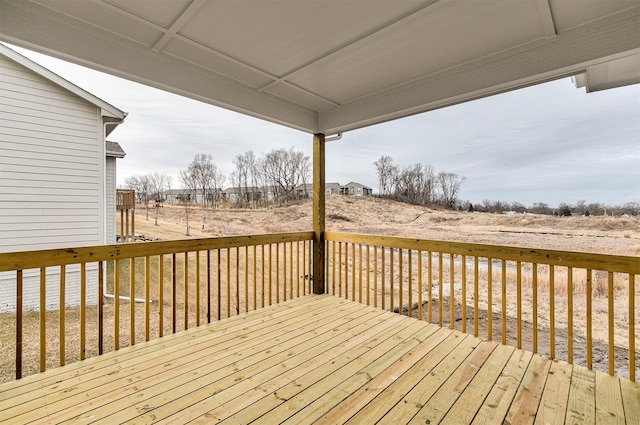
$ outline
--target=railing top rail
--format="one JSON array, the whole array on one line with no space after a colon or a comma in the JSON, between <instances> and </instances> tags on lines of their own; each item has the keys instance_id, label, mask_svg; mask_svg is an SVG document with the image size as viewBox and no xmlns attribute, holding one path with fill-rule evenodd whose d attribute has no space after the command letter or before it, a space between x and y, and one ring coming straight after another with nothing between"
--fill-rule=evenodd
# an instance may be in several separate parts
<instances>
[{"instance_id":1,"label":"railing top rail","mask_svg":"<svg viewBox=\"0 0 640 425\"><path fill-rule=\"evenodd\" d=\"M405 238L388 236L381 236L334 232L325 232L325 240L360 244L446 253L496 259L561 266L565 266L624 273L640 274L640 257L589 253L532 248L503 246L460 242Z\"/></svg>"},{"instance_id":2,"label":"railing top rail","mask_svg":"<svg viewBox=\"0 0 640 425\"><path fill-rule=\"evenodd\" d=\"M0 272L91 262L131 258L202 250L221 249L227 248L313 240L313 232L300 232L265 234L208 238L122 244L92 246L18 252L0 253Z\"/></svg>"}]
</instances>

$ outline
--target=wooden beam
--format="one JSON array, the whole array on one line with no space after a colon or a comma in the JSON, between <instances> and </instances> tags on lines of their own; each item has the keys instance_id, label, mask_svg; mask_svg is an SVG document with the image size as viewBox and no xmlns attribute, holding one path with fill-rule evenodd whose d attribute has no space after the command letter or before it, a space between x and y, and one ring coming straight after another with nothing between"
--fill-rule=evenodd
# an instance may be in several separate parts
<instances>
[{"instance_id":1,"label":"wooden beam","mask_svg":"<svg viewBox=\"0 0 640 425\"><path fill-rule=\"evenodd\" d=\"M325 242L324 234L325 232L325 135L320 133L314 135L313 140L313 228L314 234L313 257L313 292L316 294L321 294L325 292L324 283Z\"/></svg>"}]
</instances>

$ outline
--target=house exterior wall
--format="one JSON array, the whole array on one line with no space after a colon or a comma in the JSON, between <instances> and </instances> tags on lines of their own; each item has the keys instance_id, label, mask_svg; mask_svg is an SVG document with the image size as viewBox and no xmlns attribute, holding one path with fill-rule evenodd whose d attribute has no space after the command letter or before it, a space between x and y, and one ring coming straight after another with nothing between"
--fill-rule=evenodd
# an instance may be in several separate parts
<instances>
[{"instance_id":1,"label":"house exterior wall","mask_svg":"<svg viewBox=\"0 0 640 425\"><path fill-rule=\"evenodd\" d=\"M107 212L113 211L113 214L107 214L105 221L105 230L106 228L105 241L106 244L112 244L116 242L116 162L116 157L106 157L106 177L105 192L106 190L105 203Z\"/></svg>"},{"instance_id":2,"label":"house exterior wall","mask_svg":"<svg viewBox=\"0 0 640 425\"><path fill-rule=\"evenodd\" d=\"M104 217L104 193L105 153L102 122L98 108L34 72L0 55L0 180L0 252L6 252L101 244L105 242ZM79 286L74 284L77 273L70 269L68 274L67 305L77 305ZM15 295L4 290L0 292L0 311L15 308ZM29 279L30 274L25 272L25 295L40 284L38 279ZM87 302L94 305L97 301L97 285L88 284ZM5 288L6 275L0 275L0 287ZM58 296L49 291L46 299L57 300ZM25 296L24 309L29 309L29 297ZM59 301L52 302L51 307Z\"/></svg>"},{"instance_id":3,"label":"house exterior wall","mask_svg":"<svg viewBox=\"0 0 640 425\"><path fill-rule=\"evenodd\" d=\"M359 183L352 182L348 184L340 187L340 192L342 195L355 196L372 196L372 189Z\"/></svg>"},{"instance_id":4,"label":"house exterior wall","mask_svg":"<svg viewBox=\"0 0 640 425\"><path fill-rule=\"evenodd\" d=\"M327 183L325 186L325 194L328 195L340 194L340 184L338 183Z\"/></svg>"}]
</instances>

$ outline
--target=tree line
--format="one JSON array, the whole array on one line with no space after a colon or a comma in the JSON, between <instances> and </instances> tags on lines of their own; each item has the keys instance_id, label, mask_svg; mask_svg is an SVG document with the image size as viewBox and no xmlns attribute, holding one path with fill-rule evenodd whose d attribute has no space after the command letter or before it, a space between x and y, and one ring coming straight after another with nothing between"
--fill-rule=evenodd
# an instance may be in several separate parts
<instances>
[{"instance_id":1,"label":"tree line","mask_svg":"<svg viewBox=\"0 0 640 425\"><path fill-rule=\"evenodd\" d=\"M187 204L198 202L205 208L216 208L224 201L241 208L274 205L282 206L309 196L311 179L311 162L307 155L291 147L290 149L275 149L258 157L250 150L233 157L233 172L228 176L221 172L210 154L197 154L184 170L178 170L182 188L176 197L178 201ZM566 216L571 215L628 215L635 216L640 215L640 202L630 202L615 206L578 200L576 204L561 203L556 209L540 201L529 206L516 202L507 202L484 199L480 204L459 200L459 193L465 178L450 172L436 173L433 166L418 163L402 167L389 156L383 155L373 164L377 173L379 188L379 196L418 205L439 205L446 208L464 211L496 213L512 212ZM138 203L144 204L147 208L147 220L150 203L157 205L165 200L165 191L171 191L173 183L171 176L156 172L148 174L135 175L125 179L125 187L135 190ZM227 194L222 191L227 182L232 188Z\"/></svg>"},{"instance_id":2,"label":"tree line","mask_svg":"<svg viewBox=\"0 0 640 425\"><path fill-rule=\"evenodd\" d=\"M477 203L465 202L461 203L460 209L471 212L503 213L508 212L563 216L571 216L575 215L584 216L621 216L623 215L636 216L640 215L640 202L629 202L619 205L611 206L600 203L588 203L584 200L579 200L575 204L565 203L560 203L557 208L550 207L547 203L537 202L529 206L526 206L518 202L514 202L510 203L501 201L486 200L481 203Z\"/></svg>"},{"instance_id":3,"label":"tree line","mask_svg":"<svg viewBox=\"0 0 640 425\"><path fill-rule=\"evenodd\" d=\"M432 166L417 163L412 165L404 166L397 165L390 156L383 155L373 163L377 173L379 188L379 196L418 205L439 205L449 209L473 212L502 213L508 212L566 216L578 215L583 216L596 215L600 216L613 215L618 216L625 215L636 216L640 215L640 202L630 202L615 206L611 206L600 203L588 203L584 200L579 200L574 204L560 203L557 208L550 207L547 203L537 202L529 206L516 202L508 202L491 200L487 199L480 203L474 203L457 199L465 178L449 172L440 172L436 174Z\"/></svg>"},{"instance_id":4,"label":"tree line","mask_svg":"<svg viewBox=\"0 0 640 425\"><path fill-rule=\"evenodd\" d=\"M373 163L377 172L379 187L379 196L418 205L432 205L437 204L449 209L456 209L459 204L458 196L465 178L451 172L440 172L436 174L433 166L418 163L404 167L397 165L390 156L383 155Z\"/></svg>"},{"instance_id":5,"label":"tree line","mask_svg":"<svg viewBox=\"0 0 640 425\"><path fill-rule=\"evenodd\" d=\"M276 149L257 157L252 150L234 156L232 173L228 176L221 171L214 161L212 155L203 153L197 154L184 170L179 170L179 177L182 188L175 198L179 201L186 203L199 202L203 208L217 208L221 202L229 202L240 208L274 205L285 205L308 195L307 186L310 182L311 172L310 158L302 152L291 149ZM125 187L135 190L138 202L146 205L147 211L151 202L158 204L165 201L165 190L171 190L172 180L170 176L156 172L142 175L135 175L125 179ZM223 189L227 182L231 186L226 193ZM297 189L302 187L302 193Z\"/></svg>"}]
</instances>

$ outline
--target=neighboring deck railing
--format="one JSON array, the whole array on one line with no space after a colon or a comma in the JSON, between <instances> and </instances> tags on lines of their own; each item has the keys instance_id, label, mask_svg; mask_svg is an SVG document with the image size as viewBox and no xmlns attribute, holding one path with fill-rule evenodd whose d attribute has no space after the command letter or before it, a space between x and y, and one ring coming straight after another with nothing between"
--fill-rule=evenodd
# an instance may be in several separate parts
<instances>
[{"instance_id":1,"label":"neighboring deck railing","mask_svg":"<svg viewBox=\"0 0 640 425\"><path fill-rule=\"evenodd\" d=\"M307 294L310 288L312 232L290 233L84 247L0 254L0 290L15 290L15 312L1 315L3 327L13 321L15 328L15 378L23 377L23 364L34 365L27 372L32 373L80 359L178 331ZM23 297L28 289L39 293L39 310L34 312L23 310ZM78 308L65 308L65 296L77 282L80 294ZM47 311L47 305L53 304L47 297L47 289L52 283L58 294L55 304L61 306L57 311ZM96 306L86 306L88 287L97 291ZM4 357L10 347L10 341L3 341ZM52 335L46 331L57 323L57 333ZM90 269L96 273L86 273Z\"/></svg>"},{"instance_id":2,"label":"neighboring deck railing","mask_svg":"<svg viewBox=\"0 0 640 425\"><path fill-rule=\"evenodd\" d=\"M384 309L416 317L491 340L495 339L572 363L582 363L590 369L594 367L594 359L603 353L608 373L636 380L636 365L637 315L635 310L640 293L636 289L635 280L640 271L640 258L632 257L414 239L326 232L326 290L335 295ZM624 363L615 358L628 358Z\"/></svg>"}]
</instances>

